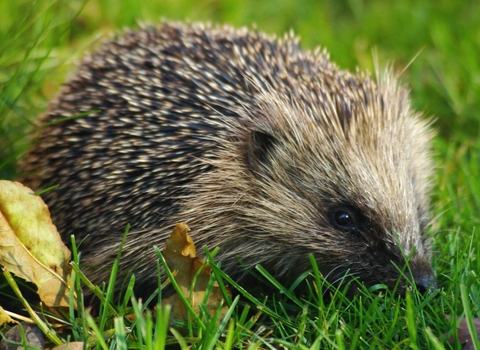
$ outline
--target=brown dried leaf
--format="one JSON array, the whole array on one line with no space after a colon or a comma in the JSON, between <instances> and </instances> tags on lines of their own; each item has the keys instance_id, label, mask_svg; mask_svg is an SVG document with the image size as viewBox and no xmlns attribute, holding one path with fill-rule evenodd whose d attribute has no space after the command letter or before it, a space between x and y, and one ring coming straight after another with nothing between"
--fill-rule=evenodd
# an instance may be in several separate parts
<instances>
[{"instance_id":1,"label":"brown dried leaf","mask_svg":"<svg viewBox=\"0 0 480 350\"><path fill-rule=\"evenodd\" d=\"M7 332L3 334L3 338L0 344L0 349L4 349L9 350L13 349L17 350L20 349L24 349L24 347L13 344L14 343L21 343L25 339L28 349L45 349L45 339L43 334L39 327L35 324L23 322L14 326L10 328Z\"/></svg>"},{"instance_id":2,"label":"brown dried leaf","mask_svg":"<svg viewBox=\"0 0 480 350\"><path fill-rule=\"evenodd\" d=\"M458 334L457 332L459 342L464 345L463 350L473 350L474 346L472 336L468 328L467 322L465 318L463 318L457 328ZM474 321L475 329L477 334L473 336L476 336L480 341L480 318L474 318L473 321ZM447 319L450 319L450 315L446 315ZM449 342L453 342L453 338L451 338Z\"/></svg>"},{"instance_id":3,"label":"brown dried leaf","mask_svg":"<svg viewBox=\"0 0 480 350\"><path fill-rule=\"evenodd\" d=\"M189 300L193 309L198 313L199 307L205 296L205 292L211 276L211 268L208 264L204 266L197 278L193 290L191 290L192 281L204 262L204 261L196 256L196 250L193 242L188 233L190 229L184 222L176 225L170 237L166 242L166 246L162 253L171 271L177 271L175 279L184 297ZM174 319L183 321L187 320L188 314L187 309L177 294L175 294L162 301L163 305L171 305L170 321ZM212 292L209 294L206 306L212 315L215 312L218 306L224 299L218 284L215 281ZM227 308L223 307L223 312L226 312Z\"/></svg>"},{"instance_id":4,"label":"brown dried leaf","mask_svg":"<svg viewBox=\"0 0 480 350\"><path fill-rule=\"evenodd\" d=\"M464 344L464 348L462 349L466 350L475 349L472 337L475 336L479 339L480 339L480 319L478 318L474 318L476 319L473 319L475 325L475 329L477 334L473 335L469 331L467 323L465 319L462 320L458 327L458 338L461 343Z\"/></svg>"},{"instance_id":5,"label":"brown dried leaf","mask_svg":"<svg viewBox=\"0 0 480 350\"><path fill-rule=\"evenodd\" d=\"M56 229L51 220L49 210L40 197L35 195L30 189L17 182L0 181L0 263L3 267L19 277L36 284L40 298L49 307L68 306L70 269L69 264L71 253L63 243Z\"/></svg>"}]
</instances>

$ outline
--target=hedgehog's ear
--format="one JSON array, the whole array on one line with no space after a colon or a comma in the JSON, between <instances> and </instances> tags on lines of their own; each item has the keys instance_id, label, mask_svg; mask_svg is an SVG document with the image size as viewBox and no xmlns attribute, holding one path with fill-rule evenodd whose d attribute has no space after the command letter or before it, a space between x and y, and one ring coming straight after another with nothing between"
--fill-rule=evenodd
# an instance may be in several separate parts
<instances>
[{"instance_id":1,"label":"hedgehog's ear","mask_svg":"<svg viewBox=\"0 0 480 350\"><path fill-rule=\"evenodd\" d=\"M255 172L262 172L263 169L267 169L271 168L271 162L274 155L276 146L278 143L277 139L272 135L264 131L252 130L250 133L247 143L247 150L246 155L248 167Z\"/></svg>"}]
</instances>

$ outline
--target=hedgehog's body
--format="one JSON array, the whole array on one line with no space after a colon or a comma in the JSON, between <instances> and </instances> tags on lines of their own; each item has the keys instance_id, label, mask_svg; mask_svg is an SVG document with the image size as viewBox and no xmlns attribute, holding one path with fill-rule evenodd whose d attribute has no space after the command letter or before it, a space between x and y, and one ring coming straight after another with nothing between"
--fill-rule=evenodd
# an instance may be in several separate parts
<instances>
[{"instance_id":1,"label":"hedgehog's body","mask_svg":"<svg viewBox=\"0 0 480 350\"><path fill-rule=\"evenodd\" d=\"M44 121L82 114L86 115L47 126L25 161L24 171L38 171L26 180L37 189L60 184L58 188L43 195L51 210L54 221L65 238L74 233L78 241L89 235L81 245L84 264L108 267L113 261L126 224L133 226L124 250L123 266L135 270L138 284L146 287L156 283L155 256L151 245L161 246L176 222L186 221L193 230L191 235L198 246L221 247L218 257L227 272L238 274L237 257L249 265L261 263L280 279L296 276L310 267L308 253L314 254L322 271L335 280L348 271L369 284L380 282L393 286L399 275L396 266L404 266L404 255L411 255L410 265L419 286L426 288L433 279L428 241L425 232L428 222L428 179L433 169L429 152L430 131L410 107L407 93L388 72L374 82L371 78L342 71L330 62L327 55L302 51L295 40L288 38L281 42L260 33L223 27L214 29L197 25L187 26L169 23L160 27L128 32L85 59L79 69L52 103ZM90 276L96 281L106 280L109 270L100 270Z\"/></svg>"}]
</instances>

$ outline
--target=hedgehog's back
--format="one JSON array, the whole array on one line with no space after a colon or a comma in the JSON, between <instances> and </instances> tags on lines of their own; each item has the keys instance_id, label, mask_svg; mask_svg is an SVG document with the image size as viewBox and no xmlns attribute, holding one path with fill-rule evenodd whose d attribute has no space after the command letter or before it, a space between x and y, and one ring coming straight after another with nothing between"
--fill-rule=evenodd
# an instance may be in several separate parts
<instances>
[{"instance_id":1,"label":"hedgehog's back","mask_svg":"<svg viewBox=\"0 0 480 350\"><path fill-rule=\"evenodd\" d=\"M324 69L337 70L324 55L313 56L301 51L295 39L289 38L280 42L261 33L227 27L212 28L201 24L190 25L167 23L159 27L147 27L139 31L128 31L85 58L50 105L41 123L54 123L43 128L39 138L22 163L21 173L29 174L23 181L37 190L60 185L42 196L50 207L54 221L65 237L74 234L78 237L121 234L127 222L135 229L162 225L164 218L177 211L178 198L188 195L187 184L210 167L201 160L206 153L217 147L211 136L236 138L234 127L225 123L225 118L241 118L239 111L255 107L257 93L261 88L273 89L283 94L293 91L299 80L307 80Z\"/></svg>"}]
</instances>

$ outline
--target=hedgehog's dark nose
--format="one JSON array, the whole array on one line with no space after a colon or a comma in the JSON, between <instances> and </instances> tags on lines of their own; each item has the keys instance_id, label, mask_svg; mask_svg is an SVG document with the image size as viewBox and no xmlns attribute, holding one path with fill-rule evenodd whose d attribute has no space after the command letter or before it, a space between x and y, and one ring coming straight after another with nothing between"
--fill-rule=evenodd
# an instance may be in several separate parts
<instances>
[{"instance_id":1,"label":"hedgehog's dark nose","mask_svg":"<svg viewBox=\"0 0 480 350\"><path fill-rule=\"evenodd\" d=\"M432 270L428 269L429 270L424 270L416 272L413 273L413 275L416 287L419 292L423 294L430 293L434 291L439 288L438 287L437 280Z\"/></svg>"}]
</instances>

